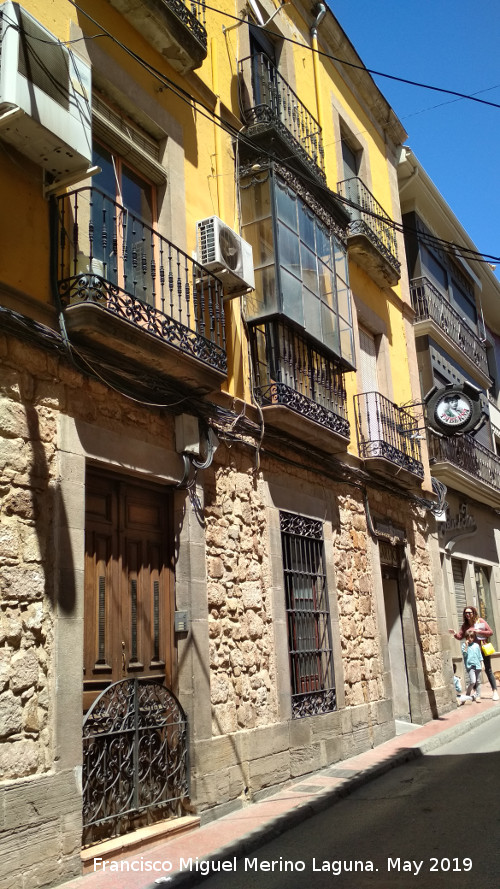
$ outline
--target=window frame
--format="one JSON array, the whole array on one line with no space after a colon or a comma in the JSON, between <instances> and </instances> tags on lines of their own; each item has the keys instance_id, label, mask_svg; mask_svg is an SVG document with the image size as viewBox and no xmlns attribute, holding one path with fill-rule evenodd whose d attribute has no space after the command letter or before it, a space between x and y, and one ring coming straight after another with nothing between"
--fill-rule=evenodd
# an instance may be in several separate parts
<instances>
[{"instance_id":1,"label":"window frame","mask_svg":"<svg viewBox=\"0 0 500 889\"><path fill-rule=\"evenodd\" d=\"M246 299L246 320L251 323L281 316L301 330L306 336L333 355L348 371L355 368L355 359L352 299L349 283L347 248L339 228L327 212L309 195L303 193L296 180L291 183L277 169L270 169L265 178L251 179L248 186L242 182L243 190L263 187L269 190L260 194L246 220L243 209L243 235L252 244L255 260L256 292ZM302 217L310 219L314 230L314 250L306 240L299 224ZM295 251L298 260L293 269L286 262L287 232L289 236L288 246ZM308 283L304 262L305 255L314 258L315 270ZM327 262L317 243L321 231L330 248ZM285 216L286 194L293 200L294 220ZM295 290L295 304L291 300L292 282ZM284 196L280 208L280 191ZM259 205L266 215L259 214Z\"/></svg>"},{"instance_id":2,"label":"window frame","mask_svg":"<svg viewBox=\"0 0 500 889\"><path fill-rule=\"evenodd\" d=\"M99 213L99 207L95 204L104 203L106 198L114 205L120 207L120 218L116 226L116 244L112 242L109 257L116 256L116 266L112 268L106 257L93 256L93 271L99 274L101 264L105 273L105 277L127 292L125 282L132 272L130 265L130 255L134 253L134 242L129 242L129 228L127 224L129 212L149 230L158 231L158 186L119 153L96 137L93 146L93 158L97 159L96 154L104 152L110 157L114 178L114 193L99 184L99 173L95 176L92 182L94 193L91 212L93 228L99 232L99 223L93 213ZM129 207L123 195L123 178L125 169L129 171L140 181L143 191L149 190L150 220ZM155 261L155 246L146 244L147 264ZM149 293L138 294L134 292L142 301L154 305L153 295ZM132 265L142 263L144 248L143 244L138 254L132 261Z\"/></svg>"},{"instance_id":3,"label":"window frame","mask_svg":"<svg viewBox=\"0 0 500 889\"><path fill-rule=\"evenodd\" d=\"M328 591L323 526L322 521L280 510L280 529L289 661L292 718L300 718L332 712L337 709L331 617Z\"/></svg>"}]
</instances>

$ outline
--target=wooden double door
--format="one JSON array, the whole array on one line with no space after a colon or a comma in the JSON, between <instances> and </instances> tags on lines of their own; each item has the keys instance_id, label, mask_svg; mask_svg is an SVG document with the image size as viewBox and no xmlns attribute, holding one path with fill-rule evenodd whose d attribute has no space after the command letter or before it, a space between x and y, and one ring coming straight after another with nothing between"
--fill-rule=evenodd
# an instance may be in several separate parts
<instances>
[{"instance_id":1,"label":"wooden double door","mask_svg":"<svg viewBox=\"0 0 500 889\"><path fill-rule=\"evenodd\" d=\"M85 713L98 695L112 683L125 678L154 678L172 690L175 669L172 498L167 489L137 483L129 479L89 470L86 477L86 525L83 706Z\"/></svg>"}]
</instances>

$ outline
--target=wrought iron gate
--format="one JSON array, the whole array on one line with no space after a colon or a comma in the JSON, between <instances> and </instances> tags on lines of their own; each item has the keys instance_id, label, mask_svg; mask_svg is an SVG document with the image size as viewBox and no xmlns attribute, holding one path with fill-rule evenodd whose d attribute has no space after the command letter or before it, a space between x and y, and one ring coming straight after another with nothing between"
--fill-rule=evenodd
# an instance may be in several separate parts
<instances>
[{"instance_id":1,"label":"wrought iron gate","mask_svg":"<svg viewBox=\"0 0 500 889\"><path fill-rule=\"evenodd\" d=\"M83 732L83 844L107 837L119 835L131 829L141 814L156 815L164 818L182 813L182 803L188 796L187 720L183 710L173 693L158 682L137 678L118 681L107 688L94 702L84 719Z\"/></svg>"}]
</instances>

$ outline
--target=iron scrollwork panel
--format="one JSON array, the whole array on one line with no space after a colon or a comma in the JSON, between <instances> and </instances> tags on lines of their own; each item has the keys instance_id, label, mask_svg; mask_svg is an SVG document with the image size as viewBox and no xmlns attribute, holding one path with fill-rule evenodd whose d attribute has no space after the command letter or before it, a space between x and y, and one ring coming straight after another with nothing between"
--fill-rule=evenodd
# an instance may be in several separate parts
<instances>
[{"instance_id":1,"label":"iron scrollwork panel","mask_svg":"<svg viewBox=\"0 0 500 889\"><path fill-rule=\"evenodd\" d=\"M83 735L83 808L84 840L92 835L91 827L104 826L107 836L120 834L129 828L131 818L140 813L158 807L165 811L165 815L178 813L183 800L188 798L187 725L185 715L178 701L170 691L158 683L135 678L122 680L112 685L97 698L84 720Z\"/></svg>"}]
</instances>

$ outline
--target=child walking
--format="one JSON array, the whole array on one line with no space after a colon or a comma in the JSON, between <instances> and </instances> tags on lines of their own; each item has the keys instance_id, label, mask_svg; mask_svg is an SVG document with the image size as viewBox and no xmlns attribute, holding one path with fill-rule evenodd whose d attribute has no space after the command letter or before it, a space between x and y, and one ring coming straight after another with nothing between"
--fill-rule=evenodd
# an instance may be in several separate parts
<instances>
[{"instance_id":1,"label":"child walking","mask_svg":"<svg viewBox=\"0 0 500 889\"><path fill-rule=\"evenodd\" d=\"M480 703L481 697L481 680L482 658L481 648L477 640L476 634L473 629L468 629L465 634L465 640L461 646L465 666L469 680L469 684L466 691L466 695L471 695L473 700Z\"/></svg>"},{"instance_id":2,"label":"child walking","mask_svg":"<svg viewBox=\"0 0 500 889\"><path fill-rule=\"evenodd\" d=\"M473 699L470 695L466 695L462 693L462 686L460 677L456 673L456 665L457 664L453 663L453 678L457 701L457 705L461 706L465 704L466 700L472 701Z\"/></svg>"}]
</instances>

